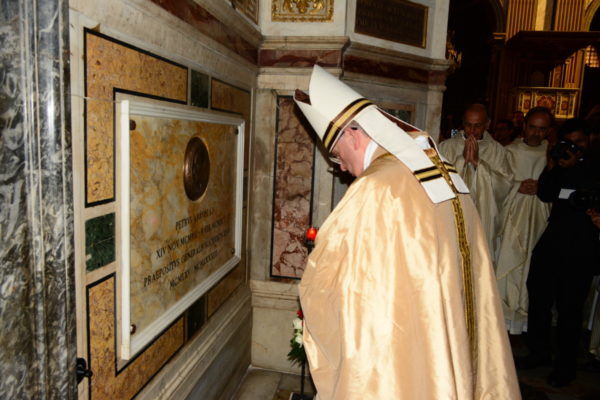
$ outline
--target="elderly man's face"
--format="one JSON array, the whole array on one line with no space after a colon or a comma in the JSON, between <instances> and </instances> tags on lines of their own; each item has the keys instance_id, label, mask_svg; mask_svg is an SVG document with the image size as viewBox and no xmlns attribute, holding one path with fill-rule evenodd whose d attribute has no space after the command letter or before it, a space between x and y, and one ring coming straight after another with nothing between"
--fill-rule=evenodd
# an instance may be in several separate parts
<instances>
[{"instance_id":1,"label":"elderly man's face","mask_svg":"<svg viewBox=\"0 0 600 400\"><path fill-rule=\"evenodd\" d=\"M363 146L361 145L363 132L359 128L351 127L346 127L344 131L332 150L332 156L340 161L340 169L343 171L347 171L351 174L356 177L363 172L364 150Z\"/></svg>"},{"instance_id":2,"label":"elderly man's face","mask_svg":"<svg viewBox=\"0 0 600 400\"><path fill-rule=\"evenodd\" d=\"M463 125L464 131L466 136L475 136L476 139L481 139L485 130L486 130L488 125L488 121L486 113L481 111L470 110L472 111L468 111L464 114Z\"/></svg>"}]
</instances>

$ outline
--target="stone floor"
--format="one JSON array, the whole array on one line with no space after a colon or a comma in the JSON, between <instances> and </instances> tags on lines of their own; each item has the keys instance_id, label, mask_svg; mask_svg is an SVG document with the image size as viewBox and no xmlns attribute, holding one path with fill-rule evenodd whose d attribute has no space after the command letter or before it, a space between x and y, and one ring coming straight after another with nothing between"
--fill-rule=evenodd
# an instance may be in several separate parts
<instances>
[{"instance_id":1,"label":"stone floor","mask_svg":"<svg viewBox=\"0 0 600 400\"><path fill-rule=\"evenodd\" d=\"M561 388L555 388L546 384L546 378L551 371L550 367L527 370L517 370L523 400L600 400L600 361L595 360L585 350L586 346L582 343L581 356L578 363L577 379L568 386ZM250 367L237 393L232 400L289 400L292 392L300 393L300 376ZM527 351L523 341L523 336L510 336L513 355L518 356L526 355ZM305 393L309 395L304 400L308 400L315 391L311 381L307 378L305 382ZM298 397L293 400L300 400ZM585 343L587 338L583 338Z\"/></svg>"},{"instance_id":2,"label":"stone floor","mask_svg":"<svg viewBox=\"0 0 600 400\"><path fill-rule=\"evenodd\" d=\"M545 382L546 375L550 372L550 368L540 368L540 369L518 372L523 400L600 400L600 370L594 371L579 371L576 381L567 387L558 389L548 386ZM300 379L298 375L285 374L280 372L251 368L248 372L245 379L233 400L289 400L292 392L299 393ZM304 393L312 395L314 390L308 381Z\"/></svg>"},{"instance_id":3,"label":"stone floor","mask_svg":"<svg viewBox=\"0 0 600 400\"><path fill-rule=\"evenodd\" d=\"M231 400L288 400L293 392L300 393L300 386L301 380L299 375L288 374L267 370L250 367L237 393ZM309 395L304 398L308 400L314 392L314 388L309 378L305 378L305 394Z\"/></svg>"},{"instance_id":4,"label":"stone floor","mask_svg":"<svg viewBox=\"0 0 600 400\"><path fill-rule=\"evenodd\" d=\"M592 358L591 354L586 351L587 346L582 344L581 353L578 362L577 378L568 386L561 388L554 388L546 384L546 379L551 371L551 367L545 367L528 370L517 370L523 398L523 400L600 400L600 362ZM523 336L510 336L512 349L515 356L527 355L526 347L523 342Z\"/></svg>"},{"instance_id":5,"label":"stone floor","mask_svg":"<svg viewBox=\"0 0 600 400\"><path fill-rule=\"evenodd\" d=\"M546 384L546 377L550 372L550 368L540 368L529 370L519 370L518 373L523 400L600 400L600 362L587 357L583 351L579 362L580 366L576 380L568 386L563 388L554 388ZM289 400L292 392L299 393L300 385L300 379L299 375L294 375L254 368L250 368L237 393L232 400ZM512 336L511 341L514 355L524 355L525 348L520 337ZM307 379L305 385L305 393L310 394L315 393L311 382Z\"/></svg>"}]
</instances>

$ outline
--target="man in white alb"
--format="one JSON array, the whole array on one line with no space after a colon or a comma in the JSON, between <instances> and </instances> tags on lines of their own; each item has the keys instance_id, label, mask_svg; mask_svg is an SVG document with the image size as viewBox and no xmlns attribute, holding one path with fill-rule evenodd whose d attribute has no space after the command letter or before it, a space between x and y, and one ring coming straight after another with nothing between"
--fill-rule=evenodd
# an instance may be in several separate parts
<instances>
[{"instance_id":1,"label":"man in white alb","mask_svg":"<svg viewBox=\"0 0 600 400\"><path fill-rule=\"evenodd\" d=\"M468 187L480 215L483 227L485 231L489 249L494 260L496 244L500 222L500 209L503 202L510 189L511 179L506 157L506 151L504 147L493 139L487 130L489 123L488 115L485 107L480 104L474 104L467 107L463 116L463 131L453 138L443 141L439 146L440 153L449 160L456 168Z\"/></svg>"},{"instance_id":2,"label":"man in white alb","mask_svg":"<svg viewBox=\"0 0 600 400\"><path fill-rule=\"evenodd\" d=\"M510 192L503 205L501 216L502 220L501 236L496 265L496 273L500 295L502 299L507 328L511 334L521 334L527 327L528 295L526 285L532 250L546 227L550 209L550 203L544 203L537 196L537 180L546 165L547 137L553 125L553 117L549 110L543 107L537 107L530 110L525 118L523 137L506 146L508 163L513 177L513 183Z\"/></svg>"}]
</instances>

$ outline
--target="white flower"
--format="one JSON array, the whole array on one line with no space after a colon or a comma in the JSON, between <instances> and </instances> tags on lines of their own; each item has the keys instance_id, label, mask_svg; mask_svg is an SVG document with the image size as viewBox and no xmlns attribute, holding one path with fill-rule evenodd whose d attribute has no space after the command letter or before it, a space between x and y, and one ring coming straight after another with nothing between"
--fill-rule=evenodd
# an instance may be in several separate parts
<instances>
[{"instance_id":1,"label":"white flower","mask_svg":"<svg viewBox=\"0 0 600 400\"><path fill-rule=\"evenodd\" d=\"M302 320L299 318L295 318L293 321L293 325L295 330L302 330Z\"/></svg>"},{"instance_id":2,"label":"white flower","mask_svg":"<svg viewBox=\"0 0 600 400\"><path fill-rule=\"evenodd\" d=\"M303 338L302 334L296 334L294 338L294 341L300 345L301 348L303 345Z\"/></svg>"}]
</instances>

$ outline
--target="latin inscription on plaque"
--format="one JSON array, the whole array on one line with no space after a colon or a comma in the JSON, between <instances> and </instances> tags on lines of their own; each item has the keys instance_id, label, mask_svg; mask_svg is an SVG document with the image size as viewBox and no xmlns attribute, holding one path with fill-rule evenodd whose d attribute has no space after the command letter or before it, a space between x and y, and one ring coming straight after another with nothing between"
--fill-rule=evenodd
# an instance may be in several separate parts
<instances>
[{"instance_id":1,"label":"latin inscription on plaque","mask_svg":"<svg viewBox=\"0 0 600 400\"><path fill-rule=\"evenodd\" d=\"M355 32L370 36L423 48L426 47L426 38L428 9L426 6L405 0L357 0L356 7Z\"/></svg>"},{"instance_id":2,"label":"latin inscription on plaque","mask_svg":"<svg viewBox=\"0 0 600 400\"><path fill-rule=\"evenodd\" d=\"M212 286L239 261L242 160L240 142L243 135L238 134L239 125L181 118L181 113L175 117L136 115L132 109L130 118L135 120L135 128L129 131L129 196L123 196L124 207L128 207L129 218L122 218L122 228L128 222L128 232L123 233L121 271L128 271L129 286L123 293L122 305L123 359L131 357ZM127 330L125 325L135 326L135 332ZM125 273L123 285L128 284Z\"/></svg>"}]
</instances>

